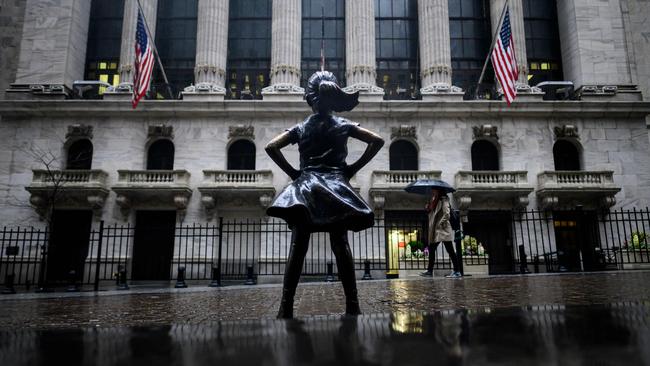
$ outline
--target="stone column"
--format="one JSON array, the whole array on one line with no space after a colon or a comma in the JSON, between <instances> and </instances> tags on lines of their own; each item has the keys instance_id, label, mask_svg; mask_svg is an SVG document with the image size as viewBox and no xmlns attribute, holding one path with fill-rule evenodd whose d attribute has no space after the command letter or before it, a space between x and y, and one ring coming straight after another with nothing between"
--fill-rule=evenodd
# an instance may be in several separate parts
<instances>
[{"instance_id":1,"label":"stone column","mask_svg":"<svg viewBox=\"0 0 650 366\"><path fill-rule=\"evenodd\" d=\"M207 97L212 100L224 100L225 91L225 80L227 56L228 28L229 0L199 0L198 5L195 80L196 85L188 86L183 93L184 99L193 99L197 97L203 99Z\"/></svg>"},{"instance_id":2,"label":"stone column","mask_svg":"<svg viewBox=\"0 0 650 366\"><path fill-rule=\"evenodd\" d=\"M284 99L297 100L302 99L305 90L300 87L301 49L301 0L273 0L272 7L272 49L270 77L271 85L262 90L263 99Z\"/></svg>"},{"instance_id":3,"label":"stone column","mask_svg":"<svg viewBox=\"0 0 650 366\"><path fill-rule=\"evenodd\" d=\"M132 91L134 70L135 50L135 37L137 24L138 6L136 0L125 0L122 30L120 60L119 68L120 80L120 84L115 88L109 88L105 93L104 97L110 99L116 94L129 94L129 98ZM143 15L146 19L151 35L155 39L155 33L157 18L157 0L141 0L140 3L143 9ZM157 61L156 62L155 68L158 68Z\"/></svg>"},{"instance_id":4,"label":"stone column","mask_svg":"<svg viewBox=\"0 0 650 366\"><path fill-rule=\"evenodd\" d=\"M522 0L509 0L509 4L511 28L515 46L515 52L517 60L517 64L519 71L519 78L516 84L517 92L532 92L528 82L528 66L526 48L526 40L524 22ZM490 7L492 31L492 35L496 32L505 2L505 0L490 0Z\"/></svg>"},{"instance_id":5,"label":"stone column","mask_svg":"<svg viewBox=\"0 0 650 366\"><path fill-rule=\"evenodd\" d=\"M462 98L463 94L461 88L451 86L452 77L449 23L448 0L418 0L418 12L421 76L422 84L421 93L424 99L430 99L433 95L437 98L443 97L457 100Z\"/></svg>"},{"instance_id":6,"label":"stone column","mask_svg":"<svg viewBox=\"0 0 650 366\"><path fill-rule=\"evenodd\" d=\"M384 93L383 89L376 86L376 58L375 35L374 0L345 0L346 50L346 76L348 85L344 90L351 93L359 90L361 99L382 100Z\"/></svg>"},{"instance_id":7,"label":"stone column","mask_svg":"<svg viewBox=\"0 0 650 366\"><path fill-rule=\"evenodd\" d=\"M69 94L75 80L83 80L85 65L85 60L90 12L90 1L72 0L51 0L46 2L37 0L27 0L25 7L25 12L22 35L15 81L7 91L7 98L26 98L28 94L42 96L62 98Z\"/></svg>"}]
</instances>

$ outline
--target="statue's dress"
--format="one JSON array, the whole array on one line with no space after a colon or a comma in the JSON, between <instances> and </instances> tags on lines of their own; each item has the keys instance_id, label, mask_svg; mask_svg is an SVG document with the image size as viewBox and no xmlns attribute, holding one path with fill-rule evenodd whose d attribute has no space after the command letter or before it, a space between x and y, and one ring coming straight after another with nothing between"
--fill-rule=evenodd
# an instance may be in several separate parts
<instances>
[{"instance_id":1,"label":"statue's dress","mask_svg":"<svg viewBox=\"0 0 650 366\"><path fill-rule=\"evenodd\" d=\"M358 125L336 116L328 116L324 118L316 113L289 130L291 143L299 145L300 161L300 176L285 188L275 199L267 211L267 215L285 219L291 228L297 225L311 232L348 230L359 231L372 226L374 222L374 214L367 204L350 185L344 174L347 154L347 141L352 129L358 128Z\"/></svg>"}]
</instances>

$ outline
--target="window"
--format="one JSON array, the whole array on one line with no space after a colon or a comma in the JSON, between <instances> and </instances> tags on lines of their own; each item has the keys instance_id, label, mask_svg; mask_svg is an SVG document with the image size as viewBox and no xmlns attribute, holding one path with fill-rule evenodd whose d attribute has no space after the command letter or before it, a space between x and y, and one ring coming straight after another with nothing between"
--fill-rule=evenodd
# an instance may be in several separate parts
<instances>
[{"instance_id":1,"label":"window","mask_svg":"<svg viewBox=\"0 0 650 366\"><path fill-rule=\"evenodd\" d=\"M418 41L417 0L375 0L375 21L377 76L377 85L385 90L385 99L414 99L419 98L420 78L419 72Z\"/></svg>"},{"instance_id":2,"label":"window","mask_svg":"<svg viewBox=\"0 0 650 366\"><path fill-rule=\"evenodd\" d=\"M523 0L523 7L526 38L526 47L529 71L529 83L536 86L539 82L554 80L563 80L560 43L559 37L557 15L556 0Z\"/></svg>"},{"instance_id":3,"label":"window","mask_svg":"<svg viewBox=\"0 0 650 366\"><path fill-rule=\"evenodd\" d=\"M124 8L124 0L92 0L91 7L84 78L86 80L98 80L116 86L120 83L118 68L121 49L121 44L122 28ZM106 88L100 87L97 94L103 94Z\"/></svg>"},{"instance_id":4,"label":"window","mask_svg":"<svg viewBox=\"0 0 650 366\"><path fill-rule=\"evenodd\" d=\"M341 86L345 86L345 7L344 0L302 0L302 33L301 86L306 88L309 77L321 68L321 47L324 45L325 69L333 73Z\"/></svg>"},{"instance_id":5,"label":"window","mask_svg":"<svg viewBox=\"0 0 650 366\"><path fill-rule=\"evenodd\" d=\"M171 140L161 139L163 140L158 140L151 144L148 150L147 163L147 170L173 170L174 158L174 145Z\"/></svg>"},{"instance_id":6,"label":"window","mask_svg":"<svg viewBox=\"0 0 650 366\"><path fill-rule=\"evenodd\" d=\"M151 97L155 99L176 99L182 90L194 82L194 75L196 47L198 0L158 0L158 8L156 30L156 46L169 83L169 88L165 85L163 76L157 63L154 67L153 83L151 87Z\"/></svg>"},{"instance_id":7,"label":"window","mask_svg":"<svg viewBox=\"0 0 650 366\"><path fill-rule=\"evenodd\" d=\"M92 164L93 146L89 139L82 139L77 141L76 141L69 146L67 153L66 169L75 170L90 170Z\"/></svg>"},{"instance_id":8,"label":"window","mask_svg":"<svg viewBox=\"0 0 650 366\"><path fill-rule=\"evenodd\" d=\"M452 84L467 90L476 85L479 79L484 63L489 51L492 35L488 0L449 0L449 21L451 44L452 78ZM486 73L483 80L489 84L494 80L493 71L489 67L490 73Z\"/></svg>"},{"instance_id":9,"label":"window","mask_svg":"<svg viewBox=\"0 0 650 366\"><path fill-rule=\"evenodd\" d=\"M227 170L255 170L255 152L256 152L254 143L248 140L238 140L231 144L228 150Z\"/></svg>"},{"instance_id":10,"label":"window","mask_svg":"<svg viewBox=\"0 0 650 366\"><path fill-rule=\"evenodd\" d=\"M478 140L473 143L471 148L472 166L472 170L477 171L499 171L499 156L497 148L492 142L484 140Z\"/></svg>"},{"instance_id":11,"label":"window","mask_svg":"<svg viewBox=\"0 0 650 366\"><path fill-rule=\"evenodd\" d=\"M418 170L418 153L416 148L413 143L405 140L399 140L392 143L389 149L389 170Z\"/></svg>"},{"instance_id":12,"label":"window","mask_svg":"<svg viewBox=\"0 0 650 366\"><path fill-rule=\"evenodd\" d=\"M228 98L235 99L262 99L261 89L269 85L269 75L271 56L271 29L272 13L271 0L236 0L230 1L229 12L229 23L226 89Z\"/></svg>"},{"instance_id":13,"label":"window","mask_svg":"<svg viewBox=\"0 0 650 366\"><path fill-rule=\"evenodd\" d=\"M554 145L553 149L554 163L556 171L576 171L581 170L580 155L577 146L573 143L569 141L565 140L558 140Z\"/></svg>"}]
</instances>

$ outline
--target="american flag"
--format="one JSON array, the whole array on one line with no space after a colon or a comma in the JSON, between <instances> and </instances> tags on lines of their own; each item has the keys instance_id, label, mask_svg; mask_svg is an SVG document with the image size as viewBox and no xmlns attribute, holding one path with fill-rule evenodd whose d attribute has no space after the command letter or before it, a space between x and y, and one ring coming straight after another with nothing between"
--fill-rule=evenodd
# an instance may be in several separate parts
<instances>
[{"instance_id":1,"label":"american flag","mask_svg":"<svg viewBox=\"0 0 650 366\"><path fill-rule=\"evenodd\" d=\"M135 109L139 101L146 93L149 88L150 81L154 63L154 58L151 45L145 28L144 19L139 9L138 14L135 48L135 68L133 84L133 90L134 88L132 103L134 109Z\"/></svg>"},{"instance_id":2,"label":"american flag","mask_svg":"<svg viewBox=\"0 0 650 366\"><path fill-rule=\"evenodd\" d=\"M509 10L506 10L505 16L491 56L494 69L498 80L501 86L508 105L516 98L516 92L515 83L518 79L519 75L516 58L514 44L513 40L509 15Z\"/></svg>"}]
</instances>

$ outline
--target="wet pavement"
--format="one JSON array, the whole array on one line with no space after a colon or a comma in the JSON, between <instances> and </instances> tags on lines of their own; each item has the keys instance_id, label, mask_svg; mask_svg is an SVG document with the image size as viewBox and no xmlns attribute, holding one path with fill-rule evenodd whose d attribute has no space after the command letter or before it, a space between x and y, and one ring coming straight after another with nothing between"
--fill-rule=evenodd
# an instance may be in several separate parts
<instances>
[{"instance_id":1,"label":"wet pavement","mask_svg":"<svg viewBox=\"0 0 650 366\"><path fill-rule=\"evenodd\" d=\"M363 316L350 318L342 316L344 299L340 283L305 283L300 285L296 297L296 321L273 320L279 302L281 287L276 285L242 286L219 288L197 287L181 290L151 290L89 294L8 295L0 297L0 365L133 365L148 362L164 365L201 365L205 364L270 365L302 364L306 365L353 364L376 365L419 364L506 364L583 365L650 364L650 271L552 275L418 279L382 281L358 281Z\"/></svg>"}]
</instances>

